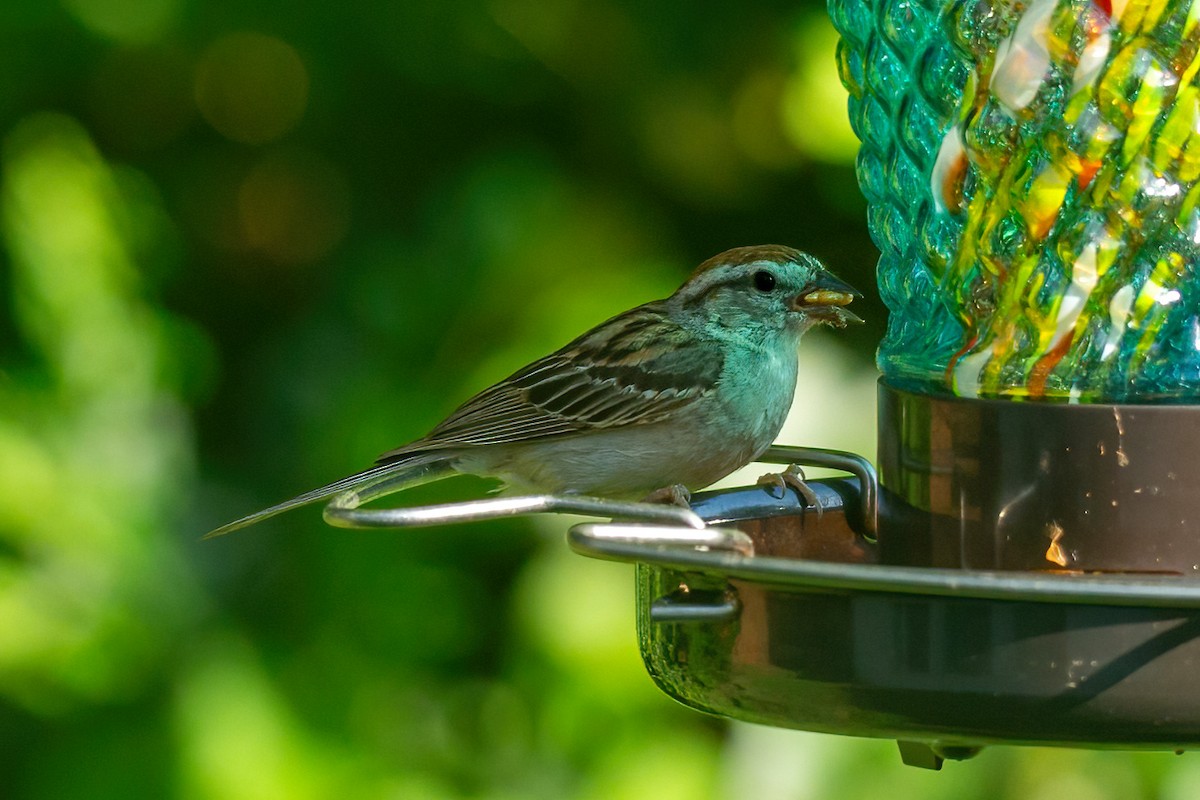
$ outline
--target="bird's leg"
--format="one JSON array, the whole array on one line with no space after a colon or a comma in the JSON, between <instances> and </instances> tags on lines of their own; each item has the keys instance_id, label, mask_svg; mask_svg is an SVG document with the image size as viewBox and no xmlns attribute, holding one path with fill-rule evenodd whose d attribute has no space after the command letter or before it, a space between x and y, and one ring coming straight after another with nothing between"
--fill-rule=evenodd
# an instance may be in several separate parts
<instances>
[{"instance_id":1,"label":"bird's leg","mask_svg":"<svg viewBox=\"0 0 1200 800\"><path fill-rule=\"evenodd\" d=\"M788 486L793 487L801 496L807 505L815 508L819 519L822 515L823 510L813 489L808 485L802 468L795 464L791 464L782 472L766 474L759 478L758 485L778 489L781 496Z\"/></svg>"},{"instance_id":2,"label":"bird's leg","mask_svg":"<svg viewBox=\"0 0 1200 800\"><path fill-rule=\"evenodd\" d=\"M690 508L691 493L683 484L675 484L670 486L660 488L652 492L644 498L642 502L674 505L684 508Z\"/></svg>"}]
</instances>

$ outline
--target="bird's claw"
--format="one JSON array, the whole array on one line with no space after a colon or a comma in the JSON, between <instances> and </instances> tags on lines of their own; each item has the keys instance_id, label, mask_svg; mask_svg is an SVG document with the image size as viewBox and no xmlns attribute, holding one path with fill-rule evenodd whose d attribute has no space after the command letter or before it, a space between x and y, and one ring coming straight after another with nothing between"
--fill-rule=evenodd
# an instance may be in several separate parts
<instances>
[{"instance_id":1,"label":"bird's claw","mask_svg":"<svg viewBox=\"0 0 1200 800\"><path fill-rule=\"evenodd\" d=\"M804 500L806 507L814 508L819 519L823 514L823 510L813 489L807 484L805 475L801 467L795 464L791 464L781 472L765 474L757 480L758 485L778 490L778 496L782 497L788 486L794 488Z\"/></svg>"},{"instance_id":2,"label":"bird's claw","mask_svg":"<svg viewBox=\"0 0 1200 800\"><path fill-rule=\"evenodd\" d=\"M690 509L691 492L682 484L675 484L670 486L663 487L652 492L644 498L643 502L649 503L673 505L684 508Z\"/></svg>"}]
</instances>

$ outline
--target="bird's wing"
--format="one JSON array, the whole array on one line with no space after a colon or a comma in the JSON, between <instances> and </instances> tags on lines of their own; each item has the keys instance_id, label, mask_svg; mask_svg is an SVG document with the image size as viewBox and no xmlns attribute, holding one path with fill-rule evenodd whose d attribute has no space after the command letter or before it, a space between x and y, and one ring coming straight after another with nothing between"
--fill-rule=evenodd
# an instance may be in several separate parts
<instances>
[{"instance_id":1,"label":"bird's wing","mask_svg":"<svg viewBox=\"0 0 1200 800\"><path fill-rule=\"evenodd\" d=\"M554 353L535 362L469 400L421 440L380 456L381 464L413 452L467 446L510 443L655 422L687 408L700 397L713 390L724 366L720 353L662 315L660 303L649 303L609 320Z\"/></svg>"}]
</instances>

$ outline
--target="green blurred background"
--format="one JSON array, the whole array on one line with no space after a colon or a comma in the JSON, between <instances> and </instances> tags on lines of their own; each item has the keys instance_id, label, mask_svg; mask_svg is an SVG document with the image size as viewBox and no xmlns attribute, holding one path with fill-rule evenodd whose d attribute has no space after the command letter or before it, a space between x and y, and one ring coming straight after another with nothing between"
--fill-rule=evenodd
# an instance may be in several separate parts
<instances>
[{"instance_id":1,"label":"green blurred background","mask_svg":"<svg viewBox=\"0 0 1200 800\"><path fill-rule=\"evenodd\" d=\"M730 246L778 241L815 252L851 282L870 290L875 257L851 166L855 149L833 63L834 36L819 3L773 0L716 7L670 0L437 0L300 5L269 0L6 0L0 7L0 798L857 798L1196 798L1200 768L1190 757L997 748L936 775L901 766L895 745L732 724L690 712L657 692L641 667L634 638L631 569L570 555L559 518L400 534L330 530L311 509L213 543L197 536L222 522L365 466L380 452L419 435L469 394L621 309L670 292L696 262ZM873 352L885 314L868 296L865 328L806 339L801 393L785 441L873 452ZM469 481L443 493L476 494L488 485Z\"/></svg>"}]
</instances>

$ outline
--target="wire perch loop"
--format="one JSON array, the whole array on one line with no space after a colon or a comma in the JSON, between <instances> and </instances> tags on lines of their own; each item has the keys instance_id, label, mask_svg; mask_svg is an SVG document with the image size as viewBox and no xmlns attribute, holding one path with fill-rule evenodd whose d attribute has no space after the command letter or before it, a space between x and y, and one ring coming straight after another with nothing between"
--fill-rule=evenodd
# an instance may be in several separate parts
<instances>
[{"instance_id":1,"label":"wire perch loop","mask_svg":"<svg viewBox=\"0 0 1200 800\"><path fill-rule=\"evenodd\" d=\"M674 524L690 530L704 529L706 525L702 518L690 509L672 505L612 500L582 495L558 494L518 495L403 508L362 509L361 505L398 491L454 475L452 469L429 469L415 478L410 476L402 484L388 479L355 491L349 491L335 496L325 507L324 518L329 525L346 528L412 528L481 521L537 513L566 513L667 525Z\"/></svg>"},{"instance_id":2,"label":"wire perch loop","mask_svg":"<svg viewBox=\"0 0 1200 800\"><path fill-rule=\"evenodd\" d=\"M323 518L331 525L347 528L398 528L421 527L478 521L536 513L567 513L644 522L673 523L695 530L704 529L706 524L697 514L689 509L673 506L621 501L578 495L524 495L404 508L360 509L359 505L368 499L363 492L347 492L334 498L326 507Z\"/></svg>"},{"instance_id":3,"label":"wire perch loop","mask_svg":"<svg viewBox=\"0 0 1200 800\"><path fill-rule=\"evenodd\" d=\"M572 494L518 495L412 507L365 509L360 506L384 496L454 475L451 469L431 465L425 472L398 481L394 478L335 496L325 507L324 518L331 526L347 528L410 528L472 522L537 513L566 513L611 519L638 525L613 525L610 530L600 529L600 534L617 542L641 542L668 548L680 547L707 550L720 550L748 556L753 552L747 536L726 528L709 528L703 518L689 508L666 504L622 501ZM859 478L864 523L868 537L875 534L876 476L870 461L856 454L813 448L774 446L758 460L764 463L827 467L848 472Z\"/></svg>"}]
</instances>

